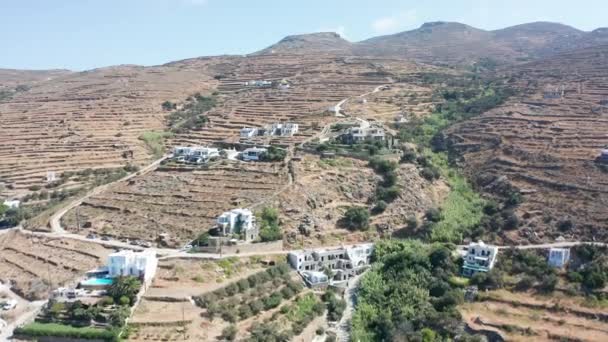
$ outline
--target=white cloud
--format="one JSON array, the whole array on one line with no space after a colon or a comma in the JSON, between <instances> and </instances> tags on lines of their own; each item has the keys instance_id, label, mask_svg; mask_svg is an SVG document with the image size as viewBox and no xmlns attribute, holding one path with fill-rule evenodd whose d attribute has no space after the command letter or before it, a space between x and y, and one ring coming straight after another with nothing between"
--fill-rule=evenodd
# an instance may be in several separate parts
<instances>
[{"instance_id":1,"label":"white cloud","mask_svg":"<svg viewBox=\"0 0 608 342\"><path fill-rule=\"evenodd\" d=\"M318 32L333 32L337 33L343 38L348 39L348 38L346 34L346 30L345 26L339 25L340 26L330 27L322 27L316 30Z\"/></svg>"},{"instance_id":2,"label":"white cloud","mask_svg":"<svg viewBox=\"0 0 608 342\"><path fill-rule=\"evenodd\" d=\"M406 11L403 11L393 15L379 18L373 21L371 25L372 29L377 33L383 34L392 32L397 31L406 27L413 25L417 20L417 14L415 10L410 10Z\"/></svg>"}]
</instances>

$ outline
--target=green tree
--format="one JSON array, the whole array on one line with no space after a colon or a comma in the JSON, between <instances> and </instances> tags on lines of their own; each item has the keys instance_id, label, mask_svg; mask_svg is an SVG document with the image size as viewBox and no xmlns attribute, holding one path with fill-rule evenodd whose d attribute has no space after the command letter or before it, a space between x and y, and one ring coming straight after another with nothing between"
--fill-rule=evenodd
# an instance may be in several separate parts
<instances>
[{"instance_id":1,"label":"green tree","mask_svg":"<svg viewBox=\"0 0 608 342\"><path fill-rule=\"evenodd\" d=\"M222 337L227 340L229 341L233 341L236 340L237 335L238 331L237 326L234 324L230 324L230 325L223 329L222 332Z\"/></svg>"},{"instance_id":2,"label":"green tree","mask_svg":"<svg viewBox=\"0 0 608 342\"><path fill-rule=\"evenodd\" d=\"M136 299L137 294L141 287L141 282L136 278L132 276L121 276L113 279L114 281L107 291L109 296L113 298L115 302L120 303L123 296L129 299L129 303L134 303Z\"/></svg>"},{"instance_id":3,"label":"green tree","mask_svg":"<svg viewBox=\"0 0 608 342\"><path fill-rule=\"evenodd\" d=\"M367 208L354 206L348 208L344 215L342 220L344 225L349 229L354 230L365 230L369 227L370 213Z\"/></svg>"}]
</instances>

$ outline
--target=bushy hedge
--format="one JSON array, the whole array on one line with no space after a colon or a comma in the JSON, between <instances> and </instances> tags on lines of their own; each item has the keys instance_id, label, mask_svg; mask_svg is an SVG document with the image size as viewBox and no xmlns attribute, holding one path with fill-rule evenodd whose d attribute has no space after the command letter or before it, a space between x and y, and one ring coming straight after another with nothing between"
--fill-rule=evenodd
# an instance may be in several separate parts
<instances>
[{"instance_id":1,"label":"bushy hedge","mask_svg":"<svg viewBox=\"0 0 608 342\"><path fill-rule=\"evenodd\" d=\"M23 327L15 329L14 334L18 336L43 337L61 337L70 338L93 339L97 339L107 341L118 341L118 333L115 331L93 328L86 327L82 328L78 328L67 325L52 323L32 323Z\"/></svg>"}]
</instances>

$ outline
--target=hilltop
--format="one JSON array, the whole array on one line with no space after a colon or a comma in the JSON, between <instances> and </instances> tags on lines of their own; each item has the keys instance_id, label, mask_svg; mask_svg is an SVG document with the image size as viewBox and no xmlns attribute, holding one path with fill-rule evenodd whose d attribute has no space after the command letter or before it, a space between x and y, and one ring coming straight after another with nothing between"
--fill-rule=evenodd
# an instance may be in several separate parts
<instances>
[{"instance_id":1,"label":"hilltop","mask_svg":"<svg viewBox=\"0 0 608 342\"><path fill-rule=\"evenodd\" d=\"M547 57L572 49L588 47L608 42L608 30L600 28L588 33L563 24L548 22L534 22L491 31L476 28L462 23L437 21L426 23L416 29L389 35L374 37L363 41L352 43L332 33L320 33L287 37L271 46L254 54L286 53L291 54L328 53L339 55L371 56L412 59L428 63L453 64L469 64L484 59L490 59L500 62L518 62Z\"/></svg>"},{"instance_id":2,"label":"hilltop","mask_svg":"<svg viewBox=\"0 0 608 342\"><path fill-rule=\"evenodd\" d=\"M291 35L284 38L278 42L262 50L252 54L253 55L280 54L300 54L323 53L347 54L351 53L352 48L352 44L343 38L339 34L332 32L321 32L319 33L297 35Z\"/></svg>"}]
</instances>

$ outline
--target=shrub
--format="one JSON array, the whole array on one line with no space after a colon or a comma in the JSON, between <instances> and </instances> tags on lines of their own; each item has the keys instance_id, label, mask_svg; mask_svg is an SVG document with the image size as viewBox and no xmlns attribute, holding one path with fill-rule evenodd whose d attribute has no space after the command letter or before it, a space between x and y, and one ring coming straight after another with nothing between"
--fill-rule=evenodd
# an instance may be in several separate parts
<instances>
[{"instance_id":1,"label":"shrub","mask_svg":"<svg viewBox=\"0 0 608 342\"><path fill-rule=\"evenodd\" d=\"M264 161L269 161L274 162L279 161L283 161L287 155L287 151L285 149L279 148L275 146L269 146L266 152L262 154L260 159Z\"/></svg>"},{"instance_id":2,"label":"shrub","mask_svg":"<svg viewBox=\"0 0 608 342\"><path fill-rule=\"evenodd\" d=\"M415 229L418 227L419 223L417 218L415 215L411 215L406 218L406 224L408 229Z\"/></svg>"},{"instance_id":3,"label":"shrub","mask_svg":"<svg viewBox=\"0 0 608 342\"><path fill-rule=\"evenodd\" d=\"M386 209L388 205L385 201L381 200L379 201L378 201L372 210L372 213L377 214L383 213Z\"/></svg>"},{"instance_id":4,"label":"shrub","mask_svg":"<svg viewBox=\"0 0 608 342\"><path fill-rule=\"evenodd\" d=\"M344 224L348 229L355 230L366 230L369 226L370 213L368 209L363 207L349 207L345 213L343 219L342 219Z\"/></svg>"},{"instance_id":5,"label":"shrub","mask_svg":"<svg viewBox=\"0 0 608 342\"><path fill-rule=\"evenodd\" d=\"M125 306L130 305L130 299L126 296L121 296L119 300L119 304Z\"/></svg>"},{"instance_id":6,"label":"shrub","mask_svg":"<svg viewBox=\"0 0 608 342\"><path fill-rule=\"evenodd\" d=\"M242 279L237 282L237 283L239 290L239 292L243 292L250 288L250 284L248 280L249 279Z\"/></svg>"},{"instance_id":7,"label":"shrub","mask_svg":"<svg viewBox=\"0 0 608 342\"><path fill-rule=\"evenodd\" d=\"M393 171L397 168L397 164L395 162L388 160L380 158L372 158L369 162L369 166L375 170L377 172L383 175Z\"/></svg>"},{"instance_id":8,"label":"shrub","mask_svg":"<svg viewBox=\"0 0 608 342\"><path fill-rule=\"evenodd\" d=\"M553 292L558 282L558 278L555 275L551 274L546 276L545 276L539 285L539 289L544 292Z\"/></svg>"},{"instance_id":9,"label":"shrub","mask_svg":"<svg viewBox=\"0 0 608 342\"><path fill-rule=\"evenodd\" d=\"M315 331L316 335L319 335L320 336L324 334L325 333L325 329L322 327L318 327Z\"/></svg>"},{"instance_id":10,"label":"shrub","mask_svg":"<svg viewBox=\"0 0 608 342\"><path fill-rule=\"evenodd\" d=\"M400 191L398 187L394 186L387 188L382 186L378 186L376 190L376 198L379 200L387 202L391 202L398 198L400 194Z\"/></svg>"},{"instance_id":11,"label":"shrub","mask_svg":"<svg viewBox=\"0 0 608 342\"><path fill-rule=\"evenodd\" d=\"M431 222L439 222L442 218L441 212L439 209L435 208L429 208L425 213L425 219Z\"/></svg>"},{"instance_id":12,"label":"shrub","mask_svg":"<svg viewBox=\"0 0 608 342\"><path fill-rule=\"evenodd\" d=\"M241 320L243 320L251 316L252 316L252 311L250 306L248 305L243 305L239 307L239 316Z\"/></svg>"},{"instance_id":13,"label":"shrub","mask_svg":"<svg viewBox=\"0 0 608 342\"><path fill-rule=\"evenodd\" d=\"M433 181L439 178L440 178L440 173L438 169L434 167L425 167L420 171L420 175L427 180L432 182Z\"/></svg>"},{"instance_id":14,"label":"shrub","mask_svg":"<svg viewBox=\"0 0 608 342\"><path fill-rule=\"evenodd\" d=\"M416 153L412 150L405 150L402 155L400 159L400 162L405 163L414 163L417 157Z\"/></svg>"},{"instance_id":15,"label":"shrub","mask_svg":"<svg viewBox=\"0 0 608 342\"><path fill-rule=\"evenodd\" d=\"M238 330L235 324L230 324L230 325L223 329L222 332L222 338L226 339L224 340L232 341L236 340L236 335L237 337Z\"/></svg>"},{"instance_id":16,"label":"shrub","mask_svg":"<svg viewBox=\"0 0 608 342\"><path fill-rule=\"evenodd\" d=\"M251 311L254 315L259 313L260 312L264 309L264 305L262 301L258 299L254 301L249 304Z\"/></svg>"}]
</instances>

